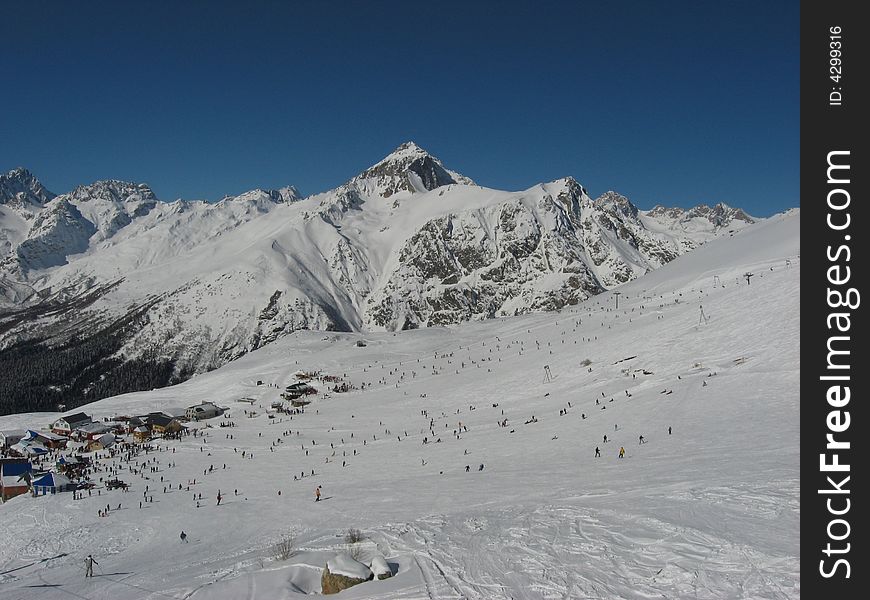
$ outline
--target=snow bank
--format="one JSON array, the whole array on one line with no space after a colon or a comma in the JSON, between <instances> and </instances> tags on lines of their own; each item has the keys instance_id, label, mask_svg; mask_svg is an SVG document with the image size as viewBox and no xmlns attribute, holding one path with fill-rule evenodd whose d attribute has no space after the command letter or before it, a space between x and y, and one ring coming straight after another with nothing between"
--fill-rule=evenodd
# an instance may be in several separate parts
<instances>
[{"instance_id":1,"label":"snow bank","mask_svg":"<svg viewBox=\"0 0 870 600\"><path fill-rule=\"evenodd\" d=\"M366 580L372 577L373 573L371 569L364 564L356 560L347 553L342 553L336 555L327 561L327 567L332 574L341 575L347 577Z\"/></svg>"}]
</instances>

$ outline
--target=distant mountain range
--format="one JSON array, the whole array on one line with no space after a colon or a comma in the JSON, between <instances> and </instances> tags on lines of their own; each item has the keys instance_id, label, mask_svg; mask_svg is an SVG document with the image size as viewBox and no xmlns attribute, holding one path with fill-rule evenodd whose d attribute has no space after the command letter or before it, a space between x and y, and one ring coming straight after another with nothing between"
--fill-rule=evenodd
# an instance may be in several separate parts
<instances>
[{"instance_id":1,"label":"distant mountain range","mask_svg":"<svg viewBox=\"0 0 870 600\"><path fill-rule=\"evenodd\" d=\"M644 212L613 191L592 200L580 184L569 177L513 193L480 187L413 143L408 143L334 190L302 198L295 188L255 190L216 202L160 201L147 185L110 180L83 186L63 195L52 194L25 168L0 176L0 369L23 365L36 369L28 381L16 380L5 389L33 410L64 398L68 406L115 393L164 385L213 368L299 329L358 331L409 329L561 308L640 276L711 239L745 227L757 221L740 209L721 204L684 209L660 207ZM68 372L49 362L66 356Z\"/></svg>"}]
</instances>

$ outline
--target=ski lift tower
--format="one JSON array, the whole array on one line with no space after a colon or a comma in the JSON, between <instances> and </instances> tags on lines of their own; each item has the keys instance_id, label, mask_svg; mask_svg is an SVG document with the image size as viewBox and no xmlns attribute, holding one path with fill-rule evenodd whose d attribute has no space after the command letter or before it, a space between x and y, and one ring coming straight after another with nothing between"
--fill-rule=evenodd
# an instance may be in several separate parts
<instances>
[{"instance_id":1,"label":"ski lift tower","mask_svg":"<svg viewBox=\"0 0 870 600\"><path fill-rule=\"evenodd\" d=\"M748 272L746 274L745 272L743 276L746 280L747 282L747 286L751 284L750 280L754 275L754 273Z\"/></svg>"},{"instance_id":2,"label":"ski lift tower","mask_svg":"<svg viewBox=\"0 0 870 600\"><path fill-rule=\"evenodd\" d=\"M699 324L700 326L703 321L704 325L708 323L708 318L704 312L703 310L703 306L699 304L700 315L699 320Z\"/></svg>"},{"instance_id":3,"label":"ski lift tower","mask_svg":"<svg viewBox=\"0 0 870 600\"><path fill-rule=\"evenodd\" d=\"M722 285L721 282L720 278L718 275L714 275L713 278L713 286L714 288Z\"/></svg>"},{"instance_id":4,"label":"ski lift tower","mask_svg":"<svg viewBox=\"0 0 870 600\"><path fill-rule=\"evenodd\" d=\"M550 370L549 365L544 365L544 370L543 383L549 383L551 382L553 378Z\"/></svg>"},{"instance_id":5,"label":"ski lift tower","mask_svg":"<svg viewBox=\"0 0 870 600\"><path fill-rule=\"evenodd\" d=\"M618 310L618 299L621 294L622 296L622 293L618 291L614 291L613 294L616 300L616 310Z\"/></svg>"}]
</instances>

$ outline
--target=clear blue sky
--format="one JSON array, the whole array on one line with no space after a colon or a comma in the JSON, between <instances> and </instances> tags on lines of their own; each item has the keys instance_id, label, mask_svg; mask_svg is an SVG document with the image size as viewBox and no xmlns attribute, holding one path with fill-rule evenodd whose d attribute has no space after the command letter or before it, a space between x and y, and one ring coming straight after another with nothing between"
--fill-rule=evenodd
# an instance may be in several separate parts
<instances>
[{"instance_id":1,"label":"clear blue sky","mask_svg":"<svg viewBox=\"0 0 870 600\"><path fill-rule=\"evenodd\" d=\"M723 201L763 217L799 203L799 2L646 1L544 2L159 2L4 2L0 32L0 171L27 166L53 191L62 193L81 183L110 178L148 182L162 199L215 199L249 189L295 185L305 194L333 188L384 156L403 141L412 140L482 185L513 190L572 174L594 196L614 188L645 209L657 203L685 206Z\"/></svg>"}]
</instances>

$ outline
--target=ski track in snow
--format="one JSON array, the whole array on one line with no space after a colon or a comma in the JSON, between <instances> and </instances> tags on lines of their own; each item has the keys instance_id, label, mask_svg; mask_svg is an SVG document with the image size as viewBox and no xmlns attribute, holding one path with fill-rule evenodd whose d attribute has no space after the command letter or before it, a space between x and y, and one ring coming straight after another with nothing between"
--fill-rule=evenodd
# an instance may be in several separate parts
<instances>
[{"instance_id":1,"label":"ski track in snow","mask_svg":"<svg viewBox=\"0 0 870 600\"><path fill-rule=\"evenodd\" d=\"M746 545L736 544L695 529L651 517L639 518L633 513L582 506L547 506L535 508L511 509L484 517L478 516L463 520L423 520L382 533L394 551L415 554L429 597L481 599L488 598L659 598L663 597L730 598L747 597L792 598L778 582L786 574L797 579L798 567L782 557L765 555Z\"/></svg>"},{"instance_id":2,"label":"ski track in snow","mask_svg":"<svg viewBox=\"0 0 870 600\"><path fill-rule=\"evenodd\" d=\"M159 473L174 485L197 479L190 491L154 492L155 502L137 509L145 484L163 485L122 471L122 478L132 483L131 493L109 492L73 502L70 493L38 498L20 497L0 506L0 599L294 599L319 590L319 570L331 554L345 550L344 533L351 526L364 530L363 555L383 554L398 573L393 578L357 586L339 595L351 599L570 599L733 598L781 600L800 597L799 551L799 215L704 247L622 288L619 311L612 310L612 297L596 297L567 311L397 334L298 333L176 387L106 399L84 409L97 417L183 406L210 399L231 407L236 428L207 430L209 437L162 443ZM297 370L311 368L373 384L370 389L318 399L303 415L271 425L265 411ZM0 429L44 426L54 414L0 416ZM274 559L273 543L292 529L299 553L284 563ZM443 443L420 444L429 427L420 410L428 409ZM257 418L244 418L238 397L254 396ZM92 552L97 558L96 578L85 580L83 558ZM331 443L347 453L348 468L328 458ZM313 487L322 482L327 501L313 504ZM451 433L459 419L469 427L457 441ZM759 274L748 287L738 279L747 269ZM551 365L553 382L541 384L542 365ZM292 474L313 469L319 474L294 483ZM228 470L203 476L204 468L224 463ZM711 273L719 272L726 287L710 287ZM195 492L203 493L204 507L196 508L190 500ZM212 497L221 488L227 500L217 508ZM242 459L232 448L254 452L255 459ZM108 518L95 516L108 503L114 507ZM181 528L189 533L189 544L178 542ZM699 302L710 320L699 324ZM621 444L628 451L625 460L615 458ZM277 438L284 440L272 453L267 446ZM577 365L588 356L593 371ZM255 386L257 378L279 387ZM566 417L557 413L573 402ZM509 428L495 425L507 416Z\"/></svg>"}]
</instances>

